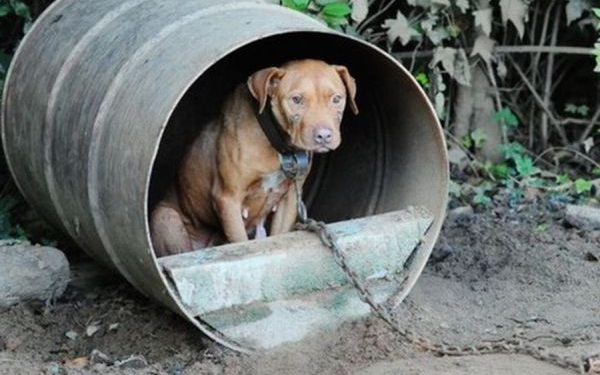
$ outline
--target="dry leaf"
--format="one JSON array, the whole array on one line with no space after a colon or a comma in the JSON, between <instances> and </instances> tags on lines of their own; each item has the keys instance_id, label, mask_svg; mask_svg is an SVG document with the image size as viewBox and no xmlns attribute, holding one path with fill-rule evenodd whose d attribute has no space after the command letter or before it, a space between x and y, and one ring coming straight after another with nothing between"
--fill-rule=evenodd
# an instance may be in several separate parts
<instances>
[{"instance_id":1,"label":"dry leaf","mask_svg":"<svg viewBox=\"0 0 600 375\"><path fill-rule=\"evenodd\" d=\"M368 14L368 0L353 0L351 1L352 5L352 11L351 16L352 20L353 20L358 23L362 22L367 16Z\"/></svg>"},{"instance_id":2,"label":"dry leaf","mask_svg":"<svg viewBox=\"0 0 600 375\"><path fill-rule=\"evenodd\" d=\"M509 20L511 21L517 30L520 38L522 38L524 34L524 30L525 24L528 18L528 6L521 0L501 0L500 4L502 15L503 23L506 25Z\"/></svg>"},{"instance_id":3,"label":"dry leaf","mask_svg":"<svg viewBox=\"0 0 600 375\"><path fill-rule=\"evenodd\" d=\"M591 8L591 4L590 4L589 0L570 0L566 6L566 11L567 25L568 25L582 17L583 13L587 10Z\"/></svg>"},{"instance_id":4,"label":"dry leaf","mask_svg":"<svg viewBox=\"0 0 600 375\"><path fill-rule=\"evenodd\" d=\"M89 359L86 357L78 357L80 358L76 358L72 359L66 358L63 360L63 364L67 366L76 368L81 369L82 369L89 365Z\"/></svg>"},{"instance_id":5,"label":"dry leaf","mask_svg":"<svg viewBox=\"0 0 600 375\"><path fill-rule=\"evenodd\" d=\"M495 45L495 41L487 36L485 35L481 35L476 38L471 54L472 57L479 55L487 64L490 64L493 57L493 52Z\"/></svg>"},{"instance_id":6,"label":"dry leaf","mask_svg":"<svg viewBox=\"0 0 600 375\"><path fill-rule=\"evenodd\" d=\"M475 27L480 26L482 30L488 37L491 33L492 27L492 8L483 9L474 11L473 12Z\"/></svg>"},{"instance_id":7,"label":"dry leaf","mask_svg":"<svg viewBox=\"0 0 600 375\"><path fill-rule=\"evenodd\" d=\"M101 327L100 326L101 322L92 322L91 324L87 326L86 331L86 336L89 337L93 336L95 333L99 331Z\"/></svg>"},{"instance_id":8,"label":"dry leaf","mask_svg":"<svg viewBox=\"0 0 600 375\"><path fill-rule=\"evenodd\" d=\"M506 64L502 58L498 58L496 62L496 72L499 78L504 79L506 78L508 71Z\"/></svg>"},{"instance_id":9,"label":"dry leaf","mask_svg":"<svg viewBox=\"0 0 600 375\"><path fill-rule=\"evenodd\" d=\"M594 147L595 144L594 139L593 137L590 137L583 141L584 150L586 154L589 154L590 150Z\"/></svg>"},{"instance_id":10,"label":"dry leaf","mask_svg":"<svg viewBox=\"0 0 600 375\"><path fill-rule=\"evenodd\" d=\"M77 332L70 330L71 331L67 331L65 334L66 337L71 340L76 340L78 336Z\"/></svg>"},{"instance_id":11,"label":"dry leaf","mask_svg":"<svg viewBox=\"0 0 600 375\"><path fill-rule=\"evenodd\" d=\"M434 55L432 61L430 65L432 67L436 65L441 62L442 66L447 73L454 78L455 72L455 64L457 52L457 49L449 47L439 47L434 50Z\"/></svg>"},{"instance_id":12,"label":"dry leaf","mask_svg":"<svg viewBox=\"0 0 600 375\"><path fill-rule=\"evenodd\" d=\"M414 28L410 27L408 21L404 15L400 11L399 10L395 19L388 19L383 23L383 27L388 29L387 32L388 38L390 42L394 42L395 40L399 39L403 46L404 45L408 44L413 36L418 36L419 34Z\"/></svg>"},{"instance_id":13,"label":"dry leaf","mask_svg":"<svg viewBox=\"0 0 600 375\"><path fill-rule=\"evenodd\" d=\"M467 0L457 0L456 2L456 6L459 7L462 13L466 13L466 12L470 7L469 1Z\"/></svg>"}]
</instances>

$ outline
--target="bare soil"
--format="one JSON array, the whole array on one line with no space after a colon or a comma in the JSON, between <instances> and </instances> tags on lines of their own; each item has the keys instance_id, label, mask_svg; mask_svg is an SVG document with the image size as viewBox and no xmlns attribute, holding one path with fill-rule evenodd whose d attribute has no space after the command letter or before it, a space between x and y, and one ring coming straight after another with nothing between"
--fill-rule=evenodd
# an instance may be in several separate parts
<instances>
[{"instance_id":1,"label":"bare soil","mask_svg":"<svg viewBox=\"0 0 600 375\"><path fill-rule=\"evenodd\" d=\"M502 354L437 357L404 342L382 322L373 317L346 324L334 332L321 333L303 343L286 346L266 354L242 355L231 352L205 340L185 321L164 308L147 300L114 275L106 274L103 282L93 287L70 287L64 297L49 307L42 303L30 303L0 310L0 374L343 374L377 375L408 374L568 374L573 372L522 354ZM416 286L397 312L403 325L419 335L432 341L463 345L517 338L543 348L547 352L576 359L600 350L600 231L584 231L566 226L561 210L550 211L542 203L513 210L498 208L447 220L438 248ZM95 349L112 359L106 363L96 358L91 364L87 359ZM99 329L88 336L85 331L91 326ZM120 366L111 361L124 361Z\"/></svg>"}]
</instances>

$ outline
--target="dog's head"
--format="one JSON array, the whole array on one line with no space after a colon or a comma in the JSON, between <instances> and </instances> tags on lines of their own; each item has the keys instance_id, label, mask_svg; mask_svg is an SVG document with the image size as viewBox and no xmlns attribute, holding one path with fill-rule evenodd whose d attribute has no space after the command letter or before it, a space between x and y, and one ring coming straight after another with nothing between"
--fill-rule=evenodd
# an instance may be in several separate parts
<instances>
[{"instance_id":1,"label":"dog's head","mask_svg":"<svg viewBox=\"0 0 600 375\"><path fill-rule=\"evenodd\" d=\"M272 67L260 70L249 77L247 84L252 96L259 102L259 112L264 111L269 97L272 112L284 131L288 133L292 144L300 149L322 153L335 149L341 144L340 126L347 101L352 111L357 115L358 109L355 101L356 85L354 80L345 66L331 65L319 60L299 60L289 62L280 67Z\"/></svg>"}]
</instances>

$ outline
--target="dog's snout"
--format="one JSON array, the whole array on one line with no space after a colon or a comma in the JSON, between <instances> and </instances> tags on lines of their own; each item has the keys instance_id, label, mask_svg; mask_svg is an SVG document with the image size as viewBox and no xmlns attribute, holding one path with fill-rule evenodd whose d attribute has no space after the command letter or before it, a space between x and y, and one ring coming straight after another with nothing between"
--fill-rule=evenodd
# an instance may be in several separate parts
<instances>
[{"instance_id":1,"label":"dog's snout","mask_svg":"<svg viewBox=\"0 0 600 375\"><path fill-rule=\"evenodd\" d=\"M333 139L333 133L331 129L329 128L323 127L319 127L313 131L313 135L315 143L322 145L325 145L331 143Z\"/></svg>"}]
</instances>

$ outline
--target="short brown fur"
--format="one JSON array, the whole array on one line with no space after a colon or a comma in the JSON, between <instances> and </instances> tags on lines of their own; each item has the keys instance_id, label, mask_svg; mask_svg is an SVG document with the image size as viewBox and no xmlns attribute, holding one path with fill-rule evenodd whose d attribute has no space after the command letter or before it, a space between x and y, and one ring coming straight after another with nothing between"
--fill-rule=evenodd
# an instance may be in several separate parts
<instances>
[{"instance_id":1,"label":"short brown fur","mask_svg":"<svg viewBox=\"0 0 600 375\"><path fill-rule=\"evenodd\" d=\"M289 62L280 67L262 69L249 77L246 85L239 85L225 102L220 117L204 126L185 155L176 180L165 197L151 213L150 222L153 245L158 256L173 254L227 242L236 242L266 236L265 225L270 222L269 235L290 231L296 219L296 199L292 181L284 177L280 169L279 155L269 142L259 125L254 108L257 100L261 112L269 105L281 127L289 136L291 144L301 149L316 152L326 152L337 148L341 142L340 125L346 101L354 113L359 113L355 102L356 86L346 67L327 64L318 60L299 60Z\"/></svg>"}]
</instances>

